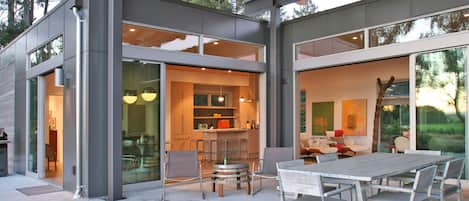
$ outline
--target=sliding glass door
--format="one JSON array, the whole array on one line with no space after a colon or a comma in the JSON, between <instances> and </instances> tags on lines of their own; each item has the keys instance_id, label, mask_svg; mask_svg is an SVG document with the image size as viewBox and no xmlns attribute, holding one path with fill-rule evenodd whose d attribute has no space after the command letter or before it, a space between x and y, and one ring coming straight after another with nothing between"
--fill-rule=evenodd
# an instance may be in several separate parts
<instances>
[{"instance_id":1,"label":"sliding glass door","mask_svg":"<svg viewBox=\"0 0 469 201\"><path fill-rule=\"evenodd\" d=\"M37 176L38 170L37 144L38 136L38 78L33 78L27 81L27 98L28 96L27 105L27 137L26 135L27 143L27 158L26 156L27 164L27 172Z\"/></svg>"},{"instance_id":2,"label":"sliding glass door","mask_svg":"<svg viewBox=\"0 0 469 201\"><path fill-rule=\"evenodd\" d=\"M467 48L461 47L432 52L418 54L413 56L415 64L415 114L415 135L414 142L416 150L435 150L442 151L444 155L449 155L463 158L467 158L467 153L468 145L467 141L468 135L467 128L467 65L468 61L467 54Z\"/></svg>"},{"instance_id":3,"label":"sliding glass door","mask_svg":"<svg viewBox=\"0 0 469 201\"><path fill-rule=\"evenodd\" d=\"M139 61L123 61L122 86L123 91L122 104L122 124L123 146L122 151L123 173L123 184L133 184L147 182L157 181L161 180L161 168L160 161L161 145L160 140L162 128L161 123L161 104L160 99L161 95L160 91L161 65L149 62Z\"/></svg>"}]
</instances>

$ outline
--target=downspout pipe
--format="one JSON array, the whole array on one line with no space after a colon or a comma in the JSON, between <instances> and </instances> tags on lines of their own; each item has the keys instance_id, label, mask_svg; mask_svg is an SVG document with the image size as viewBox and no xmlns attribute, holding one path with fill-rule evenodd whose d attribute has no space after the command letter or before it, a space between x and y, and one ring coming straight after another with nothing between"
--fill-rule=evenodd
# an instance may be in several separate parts
<instances>
[{"instance_id":1,"label":"downspout pipe","mask_svg":"<svg viewBox=\"0 0 469 201\"><path fill-rule=\"evenodd\" d=\"M75 58L76 62L75 66L76 76L76 134L76 190L73 197L74 199L78 199L83 198L84 194L82 174L82 133L83 127L82 120L83 108L82 99L83 95L82 78L82 37L82 24L84 20L80 11L82 6L75 5L71 8L76 19L76 51Z\"/></svg>"}]
</instances>

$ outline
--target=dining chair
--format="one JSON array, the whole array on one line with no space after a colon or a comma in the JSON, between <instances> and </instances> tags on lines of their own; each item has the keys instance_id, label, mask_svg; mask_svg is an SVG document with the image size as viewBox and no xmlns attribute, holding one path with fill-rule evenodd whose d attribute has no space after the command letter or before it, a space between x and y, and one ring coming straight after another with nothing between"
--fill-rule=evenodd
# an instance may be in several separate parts
<instances>
[{"instance_id":1,"label":"dining chair","mask_svg":"<svg viewBox=\"0 0 469 201\"><path fill-rule=\"evenodd\" d=\"M202 180L203 182L202 169L201 164L199 163L197 151L167 151L166 157L163 180L163 187L162 200L164 201L166 192L165 191L165 182L183 183L188 182L199 181L199 186L201 193L203 199L205 199L205 193L202 188Z\"/></svg>"},{"instance_id":2,"label":"dining chair","mask_svg":"<svg viewBox=\"0 0 469 201\"><path fill-rule=\"evenodd\" d=\"M331 197L339 194L345 191L350 191L354 188L351 186L344 187L339 189L335 189L331 191L324 191L322 180L320 175L309 172L294 171L286 169L285 168L299 162L295 161L288 161L286 162L278 162L277 167L279 183L280 197L281 195L281 201L285 201L287 199L286 194L293 193L300 196L294 199L300 201L300 200L321 201L341 201L340 199L332 198Z\"/></svg>"},{"instance_id":3,"label":"dining chair","mask_svg":"<svg viewBox=\"0 0 469 201\"><path fill-rule=\"evenodd\" d=\"M289 147L266 147L264 150L264 155L263 159L259 159L259 164L257 170L254 161L252 165L251 177L252 181L251 190L251 195L253 196L257 193L262 190L262 179L277 179L277 173L276 162L289 161L293 160L293 148ZM254 182L255 178L259 178L259 188L256 192Z\"/></svg>"},{"instance_id":4,"label":"dining chair","mask_svg":"<svg viewBox=\"0 0 469 201\"><path fill-rule=\"evenodd\" d=\"M416 170L412 170L412 171L406 173L393 176L387 178L387 184L389 184L389 181L394 180L399 182L399 186L403 186L406 183L412 183L414 180L416 172ZM441 151L429 150L414 150L406 149L405 151L404 149L404 154L417 154L433 156L441 156L442 154L442 152ZM437 174L438 172L438 167L437 169Z\"/></svg>"},{"instance_id":5,"label":"dining chair","mask_svg":"<svg viewBox=\"0 0 469 201\"><path fill-rule=\"evenodd\" d=\"M342 184L349 185L353 185L352 181L336 179L328 178L323 178L323 180L325 187L332 188L340 188ZM329 154L316 155L316 160L318 164L328 162L335 161L339 159L337 154L333 153ZM354 192L350 191L350 198L353 199L353 193ZM340 200L342 197L342 196L340 193L339 196Z\"/></svg>"},{"instance_id":6,"label":"dining chair","mask_svg":"<svg viewBox=\"0 0 469 201\"><path fill-rule=\"evenodd\" d=\"M439 199L440 201L444 201L447 196L457 193L457 201L461 201L461 195L462 191L461 186L461 178L464 171L464 159L456 159L446 162L444 171L442 176L435 176L436 183L434 183L432 191L432 197ZM456 184L450 184L446 181L451 179L456 180Z\"/></svg>"},{"instance_id":7,"label":"dining chair","mask_svg":"<svg viewBox=\"0 0 469 201\"><path fill-rule=\"evenodd\" d=\"M335 153L331 153L329 154L325 154L317 155L316 158L317 163L322 163L327 162L334 161L339 159L337 154Z\"/></svg>"},{"instance_id":8,"label":"dining chair","mask_svg":"<svg viewBox=\"0 0 469 201\"><path fill-rule=\"evenodd\" d=\"M371 185L371 188L379 189L385 191L382 191L376 195L369 198L368 200L371 201L421 201L428 200L431 196L431 192L433 181L435 177L437 166L431 166L417 171L414 184L413 184L412 188L405 188L392 186L382 185Z\"/></svg>"}]
</instances>

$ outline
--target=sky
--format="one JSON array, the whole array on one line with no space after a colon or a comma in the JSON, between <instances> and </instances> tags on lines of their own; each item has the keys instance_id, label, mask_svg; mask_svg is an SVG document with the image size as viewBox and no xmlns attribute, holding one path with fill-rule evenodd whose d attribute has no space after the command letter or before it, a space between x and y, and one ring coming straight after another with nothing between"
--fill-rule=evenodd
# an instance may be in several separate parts
<instances>
[{"instance_id":1,"label":"sky","mask_svg":"<svg viewBox=\"0 0 469 201\"><path fill-rule=\"evenodd\" d=\"M318 7L317 12L321 12L322 11L327 10L338 7L356 2L360 1L362 0L313 0L313 3ZM301 4L296 3L292 3L282 7L282 10L286 12L286 15L290 16L294 14L293 13L294 9L298 9L301 8Z\"/></svg>"},{"instance_id":2,"label":"sky","mask_svg":"<svg viewBox=\"0 0 469 201\"><path fill-rule=\"evenodd\" d=\"M43 15L44 8L39 5L40 4L36 3L34 8L35 22L44 16ZM1 21L3 23L7 21L7 16L8 14L6 6L2 6L2 9L5 9L0 11L0 23ZM49 0L49 5L48 9L49 11L53 9L61 0ZM17 6L17 9L21 9L20 6ZM7 0L0 0L2 2Z\"/></svg>"}]
</instances>

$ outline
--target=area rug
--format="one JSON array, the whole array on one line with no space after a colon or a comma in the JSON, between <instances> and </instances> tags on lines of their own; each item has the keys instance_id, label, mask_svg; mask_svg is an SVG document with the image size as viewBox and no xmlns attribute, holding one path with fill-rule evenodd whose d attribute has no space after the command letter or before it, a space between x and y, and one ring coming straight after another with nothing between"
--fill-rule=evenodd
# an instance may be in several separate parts
<instances>
[{"instance_id":1,"label":"area rug","mask_svg":"<svg viewBox=\"0 0 469 201\"><path fill-rule=\"evenodd\" d=\"M17 188L16 190L28 196L31 196L45 194L62 191L62 190L56 187L49 185L41 185L43 186L38 186L21 188Z\"/></svg>"}]
</instances>

